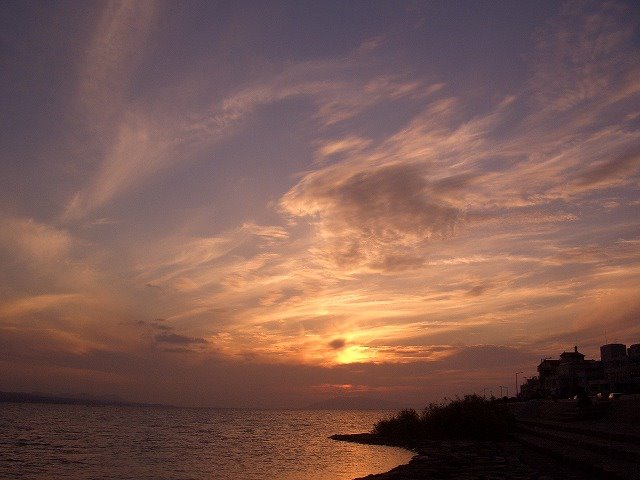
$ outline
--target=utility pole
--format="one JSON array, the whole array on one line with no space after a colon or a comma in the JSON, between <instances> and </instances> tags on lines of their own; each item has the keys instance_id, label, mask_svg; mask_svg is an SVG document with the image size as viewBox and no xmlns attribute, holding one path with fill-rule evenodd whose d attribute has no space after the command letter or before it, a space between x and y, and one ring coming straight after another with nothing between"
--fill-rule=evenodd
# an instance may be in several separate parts
<instances>
[{"instance_id":1,"label":"utility pole","mask_svg":"<svg viewBox=\"0 0 640 480\"><path fill-rule=\"evenodd\" d=\"M500 387L500 396L502 399L503 395L503 387L502 385L498 386Z\"/></svg>"}]
</instances>

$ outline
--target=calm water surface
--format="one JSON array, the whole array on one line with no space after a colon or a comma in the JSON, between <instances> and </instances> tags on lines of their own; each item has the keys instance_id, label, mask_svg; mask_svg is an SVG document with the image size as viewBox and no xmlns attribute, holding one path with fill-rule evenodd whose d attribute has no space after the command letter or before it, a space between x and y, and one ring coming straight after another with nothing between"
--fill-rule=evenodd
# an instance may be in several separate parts
<instances>
[{"instance_id":1,"label":"calm water surface","mask_svg":"<svg viewBox=\"0 0 640 480\"><path fill-rule=\"evenodd\" d=\"M326 479L345 480L387 470L410 459L411 454L404 450L390 447L368 446L332 441L327 436L337 433L356 433L370 430L374 422L391 412L351 411L282 411L120 407L104 407L0 403L0 478L45 479L235 479L315 480Z\"/></svg>"}]
</instances>

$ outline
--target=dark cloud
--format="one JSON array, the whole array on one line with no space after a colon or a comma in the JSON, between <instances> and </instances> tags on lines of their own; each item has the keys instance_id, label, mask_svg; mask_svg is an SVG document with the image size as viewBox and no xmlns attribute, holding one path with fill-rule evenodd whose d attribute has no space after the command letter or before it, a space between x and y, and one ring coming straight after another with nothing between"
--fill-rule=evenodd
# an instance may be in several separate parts
<instances>
[{"instance_id":1,"label":"dark cloud","mask_svg":"<svg viewBox=\"0 0 640 480\"><path fill-rule=\"evenodd\" d=\"M486 368L508 368L511 364L513 367L530 364L537 359L537 354L521 348L497 345L478 345L474 346L463 347L455 353L440 362L441 368L449 368L462 369L470 371Z\"/></svg>"},{"instance_id":2,"label":"dark cloud","mask_svg":"<svg viewBox=\"0 0 640 480\"><path fill-rule=\"evenodd\" d=\"M415 166L398 164L375 169L358 172L339 184L331 187L327 192L334 197L337 209L346 221L353 221L363 232L384 240L392 240L408 233L420 238L449 234L460 218L459 210L430 197L422 169Z\"/></svg>"},{"instance_id":3,"label":"dark cloud","mask_svg":"<svg viewBox=\"0 0 640 480\"><path fill-rule=\"evenodd\" d=\"M181 345L196 344L205 344L209 342L202 338L190 337L183 335L172 333L161 333L155 336L155 340L158 342L165 343Z\"/></svg>"},{"instance_id":4,"label":"dark cloud","mask_svg":"<svg viewBox=\"0 0 640 480\"><path fill-rule=\"evenodd\" d=\"M409 254L404 255L395 254L385 256L379 261L373 262L369 265L375 270L379 270L389 272L402 271L421 267L425 264L426 259L422 257Z\"/></svg>"},{"instance_id":5,"label":"dark cloud","mask_svg":"<svg viewBox=\"0 0 640 480\"><path fill-rule=\"evenodd\" d=\"M479 173L469 174L471 173L455 175L434 182L433 187L434 191L440 193L450 193L466 189L479 177Z\"/></svg>"},{"instance_id":6,"label":"dark cloud","mask_svg":"<svg viewBox=\"0 0 640 480\"><path fill-rule=\"evenodd\" d=\"M194 350L188 349L190 348L180 347L176 347L174 348L167 348L163 349L163 351L168 353L187 354L194 353Z\"/></svg>"},{"instance_id":7,"label":"dark cloud","mask_svg":"<svg viewBox=\"0 0 640 480\"><path fill-rule=\"evenodd\" d=\"M173 330L173 327L169 326L170 325L158 324L151 324L152 328L163 331L169 331Z\"/></svg>"},{"instance_id":8,"label":"dark cloud","mask_svg":"<svg viewBox=\"0 0 640 480\"><path fill-rule=\"evenodd\" d=\"M167 320L160 318L150 321L141 320L134 323L137 325L143 327L149 327L155 330L165 331L169 331L174 330L172 326L165 323Z\"/></svg>"},{"instance_id":9,"label":"dark cloud","mask_svg":"<svg viewBox=\"0 0 640 480\"><path fill-rule=\"evenodd\" d=\"M85 352L80 353L67 350L56 332L29 328L21 330L7 329L0 327L0 362L5 361L16 362L28 365L37 365L41 367L59 367L104 372L115 375L135 372L140 366L136 363L141 359L137 353L93 349L89 349Z\"/></svg>"},{"instance_id":10,"label":"dark cloud","mask_svg":"<svg viewBox=\"0 0 640 480\"><path fill-rule=\"evenodd\" d=\"M446 238L453 235L456 226L464 220L464 213L440 196L426 178L424 166L409 164L395 163L389 165L365 168L348 165L316 172L307 176L283 198L282 205L285 210L296 216L316 216L320 218L319 226L326 242L326 252L339 266L366 265L373 269L396 271L419 267L425 262L415 249L427 240ZM448 188L459 188L466 180L462 178L452 179ZM448 187L441 185L440 190Z\"/></svg>"},{"instance_id":11,"label":"dark cloud","mask_svg":"<svg viewBox=\"0 0 640 480\"><path fill-rule=\"evenodd\" d=\"M486 285L476 285L467 292L468 297L469 296L479 296L483 294L488 288Z\"/></svg>"},{"instance_id":12,"label":"dark cloud","mask_svg":"<svg viewBox=\"0 0 640 480\"><path fill-rule=\"evenodd\" d=\"M345 347L346 343L345 339L339 338L341 339L335 339L330 342L329 345L330 348L336 350L341 349Z\"/></svg>"}]
</instances>

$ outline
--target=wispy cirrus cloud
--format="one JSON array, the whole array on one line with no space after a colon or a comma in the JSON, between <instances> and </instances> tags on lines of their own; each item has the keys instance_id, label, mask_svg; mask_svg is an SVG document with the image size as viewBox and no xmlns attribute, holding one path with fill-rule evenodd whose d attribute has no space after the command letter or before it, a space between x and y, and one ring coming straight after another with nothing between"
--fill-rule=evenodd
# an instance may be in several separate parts
<instances>
[{"instance_id":1,"label":"wispy cirrus cloud","mask_svg":"<svg viewBox=\"0 0 640 480\"><path fill-rule=\"evenodd\" d=\"M12 252L14 261L29 260L37 263L54 261L63 257L69 253L74 243L72 235L66 230L37 221L31 218L7 216L0 218L0 247Z\"/></svg>"},{"instance_id":2,"label":"wispy cirrus cloud","mask_svg":"<svg viewBox=\"0 0 640 480\"><path fill-rule=\"evenodd\" d=\"M82 295L76 294L44 294L18 299L5 303L0 309L0 316L5 318L9 317L14 318L19 317L43 310L59 309L62 310L70 303L79 303L84 299Z\"/></svg>"},{"instance_id":3,"label":"wispy cirrus cloud","mask_svg":"<svg viewBox=\"0 0 640 480\"><path fill-rule=\"evenodd\" d=\"M132 87L131 82L149 44L156 21L159 17L160 3L143 0L134 3L116 0L104 3L97 24L83 55L79 68L77 98L81 108L96 129L109 128L121 115Z\"/></svg>"},{"instance_id":4,"label":"wispy cirrus cloud","mask_svg":"<svg viewBox=\"0 0 640 480\"><path fill-rule=\"evenodd\" d=\"M306 62L289 66L277 75L258 81L243 89L212 94L210 104L194 110L189 98L200 93L185 91L183 85L174 85L171 93L177 98L173 104L136 97L129 90L141 57L159 14L157 3L140 2L130 6L127 2L109 4L104 11L81 68L78 96L83 107L101 123L100 131L92 137L97 146L84 147L102 153L92 179L72 196L65 206L62 216L64 220L78 220L94 212L121 195L125 195L154 176L188 163L199 154L237 132L243 122L260 107L291 99L303 99L314 104L318 123L327 126L350 119L376 104L391 99L429 95L434 89L425 89L422 81L405 78L398 74L359 78L360 72L366 68L366 61L357 55L330 61ZM134 98L125 102L127 95Z\"/></svg>"},{"instance_id":5,"label":"wispy cirrus cloud","mask_svg":"<svg viewBox=\"0 0 640 480\"><path fill-rule=\"evenodd\" d=\"M560 112L590 104L590 109L601 110L604 106L620 101L622 97L639 93L636 78L638 67L627 62L630 47L638 21L629 6L619 2L612 2L599 4L567 2L562 6L560 14L549 20L544 28L538 33L536 67L532 81L532 88L545 113Z\"/></svg>"},{"instance_id":6,"label":"wispy cirrus cloud","mask_svg":"<svg viewBox=\"0 0 640 480\"><path fill-rule=\"evenodd\" d=\"M228 378L227 368L237 368L260 381L264 371L296 370L319 376L303 385L377 385L389 391L420 390L428 378L448 387L472 384L464 371L495 379L504 362L535 362L539 350L558 348L576 338L595 348L604 327L631 337L637 335L638 223L640 156L637 21L625 3L569 4L537 31L533 53L520 57L530 64L529 76L502 89L480 82L467 89L439 63L408 47L415 37L379 35L335 56L293 54L273 61L251 55L251 67L226 84L218 70L234 70L225 53L219 56L209 31L188 33L207 36L207 48L157 52L174 40L183 19L163 18L163 3L100 3L98 19L77 62L75 97L70 108L86 121L78 133L65 138L78 165L62 162L60 196L67 199L58 218L22 213L0 219L0 257L12 280L0 286L2 342L16 344L0 360L8 363L13 354L44 369L47 363L79 377L114 371L132 381L135 361L148 373L171 368L199 372L202 378ZM188 50L194 58L165 63Z\"/></svg>"}]
</instances>

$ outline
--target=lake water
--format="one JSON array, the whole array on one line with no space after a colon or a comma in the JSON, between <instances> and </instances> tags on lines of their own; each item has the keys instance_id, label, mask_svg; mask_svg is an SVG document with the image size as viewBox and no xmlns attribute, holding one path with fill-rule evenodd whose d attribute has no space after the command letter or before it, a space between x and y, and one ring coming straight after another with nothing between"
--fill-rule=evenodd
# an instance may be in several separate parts
<instances>
[{"instance_id":1,"label":"lake water","mask_svg":"<svg viewBox=\"0 0 640 480\"><path fill-rule=\"evenodd\" d=\"M118 479L317 480L348 480L371 473L383 472L410 459L412 453L398 448L361 445L330 440L327 436L337 433L356 433L369 431L375 421L392 412L368 411L229 410L146 407L101 407L91 406L0 403L0 478L46 479Z\"/></svg>"}]
</instances>

